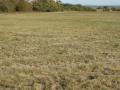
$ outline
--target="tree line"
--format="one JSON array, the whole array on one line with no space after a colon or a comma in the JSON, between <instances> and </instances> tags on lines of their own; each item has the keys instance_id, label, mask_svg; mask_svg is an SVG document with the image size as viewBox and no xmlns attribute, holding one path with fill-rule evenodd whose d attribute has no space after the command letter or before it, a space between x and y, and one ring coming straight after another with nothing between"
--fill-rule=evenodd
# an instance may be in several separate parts
<instances>
[{"instance_id":1,"label":"tree line","mask_svg":"<svg viewBox=\"0 0 120 90\"><path fill-rule=\"evenodd\" d=\"M95 9L102 9L104 11L111 11L109 10L114 11L120 11L120 7L116 8L118 7L105 6L100 6L102 7L98 7Z\"/></svg>"},{"instance_id":2,"label":"tree line","mask_svg":"<svg viewBox=\"0 0 120 90\"><path fill-rule=\"evenodd\" d=\"M25 11L23 12L28 11L39 11L46 12L61 11L71 11L69 10L74 11L92 11L94 10L88 7L83 6L78 4L79 5L65 4L60 1L55 2L54 0L32 0L30 3L30 0L0 0L0 12L16 12Z\"/></svg>"},{"instance_id":3,"label":"tree line","mask_svg":"<svg viewBox=\"0 0 120 90\"><path fill-rule=\"evenodd\" d=\"M64 4L63 2L62 7L63 5L63 10L70 11L95 11L95 9L85 6L83 6L79 4L74 4L76 5L72 4Z\"/></svg>"}]
</instances>

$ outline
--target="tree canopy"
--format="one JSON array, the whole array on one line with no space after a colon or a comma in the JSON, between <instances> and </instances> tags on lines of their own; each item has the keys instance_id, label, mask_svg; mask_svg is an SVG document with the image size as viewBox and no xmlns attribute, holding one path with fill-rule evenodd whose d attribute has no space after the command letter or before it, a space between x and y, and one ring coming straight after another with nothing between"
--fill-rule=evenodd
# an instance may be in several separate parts
<instances>
[{"instance_id":1,"label":"tree canopy","mask_svg":"<svg viewBox=\"0 0 120 90\"><path fill-rule=\"evenodd\" d=\"M88 7L83 6L79 4L78 5L66 4L63 3L59 0L56 1L56 2L53 0L0 0L0 12L12 12L27 11L35 11L48 12L61 11L65 11L63 10L68 11L68 10L75 11L91 11L94 10Z\"/></svg>"}]
</instances>

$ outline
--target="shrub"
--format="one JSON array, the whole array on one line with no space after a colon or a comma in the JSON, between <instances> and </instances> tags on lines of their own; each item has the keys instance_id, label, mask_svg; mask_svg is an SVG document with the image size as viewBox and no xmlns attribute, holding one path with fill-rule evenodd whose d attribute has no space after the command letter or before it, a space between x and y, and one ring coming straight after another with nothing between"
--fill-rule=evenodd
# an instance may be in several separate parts
<instances>
[{"instance_id":1,"label":"shrub","mask_svg":"<svg viewBox=\"0 0 120 90\"><path fill-rule=\"evenodd\" d=\"M3 12L8 12L21 11L31 11L32 9L32 4L31 4L25 0L1 0L0 3L0 11Z\"/></svg>"},{"instance_id":2,"label":"shrub","mask_svg":"<svg viewBox=\"0 0 120 90\"><path fill-rule=\"evenodd\" d=\"M11 12L15 11L15 7L13 3L11 2L9 1L11 0L5 1L7 0L3 0L1 1L0 2L0 11L3 12Z\"/></svg>"},{"instance_id":3,"label":"shrub","mask_svg":"<svg viewBox=\"0 0 120 90\"><path fill-rule=\"evenodd\" d=\"M46 12L47 10L47 12L54 11L58 11L60 8L60 4L55 2L52 0L36 0L38 1L34 1L33 4L33 10L38 11L42 11Z\"/></svg>"},{"instance_id":4,"label":"shrub","mask_svg":"<svg viewBox=\"0 0 120 90\"><path fill-rule=\"evenodd\" d=\"M56 2L53 0L33 0L33 2L29 2L29 0L0 0L0 12L7 12L22 11L33 11L31 10L36 11L50 12L57 11L64 11L62 10L69 11L92 11L94 10L88 7L83 6L79 4L75 5L71 4L65 4L58 0L58 2ZM103 8L106 10L106 7Z\"/></svg>"},{"instance_id":5,"label":"shrub","mask_svg":"<svg viewBox=\"0 0 120 90\"><path fill-rule=\"evenodd\" d=\"M16 11L32 11L32 5L26 1L24 0L19 0L16 5L16 9L15 7Z\"/></svg>"}]
</instances>

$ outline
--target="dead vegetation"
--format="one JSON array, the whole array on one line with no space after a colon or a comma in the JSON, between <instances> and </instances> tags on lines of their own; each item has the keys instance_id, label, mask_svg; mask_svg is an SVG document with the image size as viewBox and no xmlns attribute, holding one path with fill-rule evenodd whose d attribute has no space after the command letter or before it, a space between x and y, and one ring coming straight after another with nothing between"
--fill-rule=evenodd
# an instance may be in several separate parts
<instances>
[{"instance_id":1,"label":"dead vegetation","mask_svg":"<svg viewBox=\"0 0 120 90\"><path fill-rule=\"evenodd\" d=\"M120 29L120 13L112 12L103 13L93 12L92 13L88 12L65 12L63 13L32 13L10 14L1 14L0 17L0 90L119 90L120 88Z\"/></svg>"}]
</instances>

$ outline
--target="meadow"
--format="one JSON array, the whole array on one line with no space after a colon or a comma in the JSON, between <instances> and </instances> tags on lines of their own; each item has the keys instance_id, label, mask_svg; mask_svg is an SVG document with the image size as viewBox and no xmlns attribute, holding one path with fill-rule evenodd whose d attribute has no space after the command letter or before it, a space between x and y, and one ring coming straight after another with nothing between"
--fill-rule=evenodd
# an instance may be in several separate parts
<instances>
[{"instance_id":1,"label":"meadow","mask_svg":"<svg viewBox=\"0 0 120 90\"><path fill-rule=\"evenodd\" d=\"M0 90L120 90L120 12L54 12L50 13L12 13L8 14L6 13L0 15Z\"/></svg>"}]
</instances>

